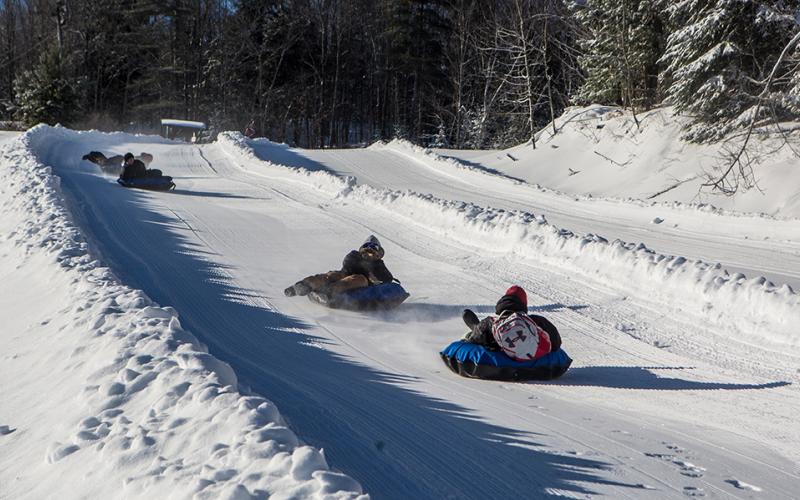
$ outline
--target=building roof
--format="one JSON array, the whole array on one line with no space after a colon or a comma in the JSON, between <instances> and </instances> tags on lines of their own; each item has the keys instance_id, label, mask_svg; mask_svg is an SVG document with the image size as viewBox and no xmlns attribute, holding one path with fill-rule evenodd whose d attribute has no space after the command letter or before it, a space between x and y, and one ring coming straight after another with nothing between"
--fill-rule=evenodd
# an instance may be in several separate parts
<instances>
[{"instance_id":1,"label":"building roof","mask_svg":"<svg viewBox=\"0 0 800 500\"><path fill-rule=\"evenodd\" d=\"M165 119L161 119L161 125L166 126L187 128L198 129L205 129L207 128L206 124L202 122L192 121L173 119Z\"/></svg>"}]
</instances>

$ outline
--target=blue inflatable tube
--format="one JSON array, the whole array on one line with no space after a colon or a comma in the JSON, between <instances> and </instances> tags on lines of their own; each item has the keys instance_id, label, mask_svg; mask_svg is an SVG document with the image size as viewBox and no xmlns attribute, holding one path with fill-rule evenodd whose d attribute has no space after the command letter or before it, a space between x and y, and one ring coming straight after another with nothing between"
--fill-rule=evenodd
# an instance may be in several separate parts
<instances>
[{"instance_id":1,"label":"blue inflatable tube","mask_svg":"<svg viewBox=\"0 0 800 500\"><path fill-rule=\"evenodd\" d=\"M316 294L312 293L308 295L310 300L335 309L343 309L360 311L367 310L377 310L394 308L398 306L407 299L410 295L399 283L383 283L353 290L332 296L327 303L318 300Z\"/></svg>"},{"instance_id":2,"label":"blue inflatable tube","mask_svg":"<svg viewBox=\"0 0 800 500\"><path fill-rule=\"evenodd\" d=\"M464 341L455 341L439 353L445 364L454 372L465 377L495 380L508 380L512 381L531 380L550 380L561 376L567 371L573 361L563 350L559 349L533 361L519 362L513 360L500 351L489 351L482 345L469 343Z\"/></svg>"},{"instance_id":3,"label":"blue inflatable tube","mask_svg":"<svg viewBox=\"0 0 800 500\"><path fill-rule=\"evenodd\" d=\"M176 188L171 176L159 176L157 177L144 177L124 180L120 177L117 181L119 184L125 187L161 191L165 191Z\"/></svg>"}]
</instances>

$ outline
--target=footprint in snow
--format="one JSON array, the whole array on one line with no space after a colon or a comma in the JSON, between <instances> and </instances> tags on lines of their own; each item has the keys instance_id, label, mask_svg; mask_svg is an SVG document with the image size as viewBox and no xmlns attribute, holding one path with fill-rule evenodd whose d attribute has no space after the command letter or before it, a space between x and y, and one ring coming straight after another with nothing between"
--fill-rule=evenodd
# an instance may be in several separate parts
<instances>
[{"instance_id":1,"label":"footprint in snow","mask_svg":"<svg viewBox=\"0 0 800 500\"><path fill-rule=\"evenodd\" d=\"M61 443L54 443L51 447L47 454L46 458L47 462L51 464L55 463L59 461L65 457L79 450L80 448L79 446L72 444L65 445L61 445Z\"/></svg>"},{"instance_id":2,"label":"footprint in snow","mask_svg":"<svg viewBox=\"0 0 800 500\"><path fill-rule=\"evenodd\" d=\"M681 469L680 473L685 476L695 478L703 477L704 473L706 469L685 461L679 460L673 460L673 463L679 466Z\"/></svg>"},{"instance_id":3,"label":"footprint in snow","mask_svg":"<svg viewBox=\"0 0 800 500\"><path fill-rule=\"evenodd\" d=\"M724 481L734 486L739 489L752 491L757 492L761 492L763 488L735 479L729 479Z\"/></svg>"}]
</instances>

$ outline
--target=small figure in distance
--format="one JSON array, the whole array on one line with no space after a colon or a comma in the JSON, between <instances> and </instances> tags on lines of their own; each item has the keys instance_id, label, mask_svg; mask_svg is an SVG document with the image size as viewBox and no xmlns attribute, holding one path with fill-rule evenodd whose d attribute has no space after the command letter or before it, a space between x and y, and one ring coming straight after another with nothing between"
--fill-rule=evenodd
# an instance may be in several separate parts
<instances>
[{"instance_id":1,"label":"small figure in distance","mask_svg":"<svg viewBox=\"0 0 800 500\"><path fill-rule=\"evenodd\" d=\"M147 175L147 169L145 165L141 160L135 159L132 153L129 152L125 154L123 161L123 170L120 178L124 180L129 180L146 177Z\"/></svg>"},{"instance_id":2,"label":"small figure in distance","mask_svg":"<svg viewBox=\"0 0 800 500\"><path fill-rule=\"evenodd\" d=\"M527 313L527 294L523 288L515 285L510 287L498 301L495 310L497 317L489 316L481 320L471 309L464 309L462 319L471 330L464 336L464 341L485 346L489 350L501 350L510 357L518 361L532 360L558 350L561 346L561 337L556 327L544 317Z\"/></svg>"},{"instance_id":3,"label":"small figure in distance","mask_svg":"<svg viewBox=\"0 0 800 500\"><path fill-rule=\"evenodd\" d=\"M376 284L393 282L394 278L382 260L385 253L377 237L371 234L358 250L351 251L344 258L341 270L309 276L289 287L284 290L284 294L289 298L297 295L304 296L314 292L316 300L326 305L333 295L344 292Z\"/></svg>"},{"instance_id":4,"label":"small figure in distance","mask_svg":"<svg viewBox=\"0 0 800 500\"><path fill-rule=\"evenodd\" d=\"M252 119L245 128L244 133L245 137L250 138L251 138L255 137L256 133L255 125L255 121L256 120Z\"/></svg>"}]
</instances>

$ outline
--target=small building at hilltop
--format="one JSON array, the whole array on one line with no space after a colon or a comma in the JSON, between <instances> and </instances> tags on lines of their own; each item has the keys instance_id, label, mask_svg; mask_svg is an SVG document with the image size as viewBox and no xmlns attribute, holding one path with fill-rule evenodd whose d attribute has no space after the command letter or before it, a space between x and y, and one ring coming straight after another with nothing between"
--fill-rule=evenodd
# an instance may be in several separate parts
<instances>
[{"instance_id":1,"label":"small building at hilltop","mask_svg":"<svg viewBox=\"0 0 800 500\"><path fill-rule=\"evenodd\" d=\"M206 124L202 122L165 118L161 120L161 136L170 139L176 139L194 143L204 142L206 137L208 128Z\"/></svg>"}]
</instances>

